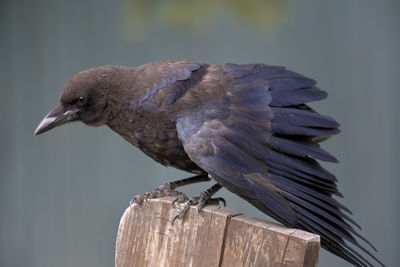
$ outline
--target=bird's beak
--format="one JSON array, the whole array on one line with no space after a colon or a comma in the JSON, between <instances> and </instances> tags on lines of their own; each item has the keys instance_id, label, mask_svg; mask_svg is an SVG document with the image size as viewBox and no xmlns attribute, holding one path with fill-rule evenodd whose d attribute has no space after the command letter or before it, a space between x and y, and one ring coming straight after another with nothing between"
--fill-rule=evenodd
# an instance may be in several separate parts
<instances>
[{"instance_id":1,"label":"bird's beak","mask_svg":"<svg viewBox=\"0 0 400 267\"><path fill-rule=\"evenodd\" d=\"M35 136L43 133L55 127L59 126L68 122L73 121L78 119L78 112L79 110L75 107L65 108L62 103L60 103L50 111L42 120L37 127L34 133Z\"/></svg>"}]
</instances>

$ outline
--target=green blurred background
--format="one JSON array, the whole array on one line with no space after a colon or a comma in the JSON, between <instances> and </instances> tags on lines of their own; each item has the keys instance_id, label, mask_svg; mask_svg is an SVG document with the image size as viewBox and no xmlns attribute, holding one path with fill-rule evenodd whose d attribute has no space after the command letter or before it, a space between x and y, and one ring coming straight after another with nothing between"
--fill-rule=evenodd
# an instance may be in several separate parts
<instances>
[{"instance_id":1,"label":"green blurred background","mask_svg":"<svg viewBox=\"0 0 400 267\"><path fill-rule=\"evenodd\" d=\"M131 197L136 194L148 191L166 181L186 177L185 173L158 165L104 126L95 130L78 123L56 129L38 137L33 137L33 131L42 118L56 103L65 83L73 74L90 67L110 64L134 66L164 59L190 59L202 62L227 63L251 63L262 62L272 65L282 65L316 79L321 87L329 93L329 99L312 105L322 113L332 116L342 123L342 133L325 143L324 147L338 157L341 163L324 165L339 177L339 186L345 197L342 201L354 212L354 217L363 228L362 233L378 247L380 258L389 266L400 266L399 226L400 218L399 141L399 112L396 106L399 98L400 72L400 4L398 0L378 1L370 0L300 1L226 0L222 1L200 0L192 1L140 0L110 1L1 0L0 5L0 93L1 137L0 168L0 266L31 266L36 267L59 266L113 266L115 241L119 220ZM224 190L219 195L226 198L229 207L253 216L266 217L239 198ZM320 258L320 266L350 266L346 262L322 250ZM186 191L191 194L199 193L204 187L192 186Z\"/></svg>"}]
</instances>

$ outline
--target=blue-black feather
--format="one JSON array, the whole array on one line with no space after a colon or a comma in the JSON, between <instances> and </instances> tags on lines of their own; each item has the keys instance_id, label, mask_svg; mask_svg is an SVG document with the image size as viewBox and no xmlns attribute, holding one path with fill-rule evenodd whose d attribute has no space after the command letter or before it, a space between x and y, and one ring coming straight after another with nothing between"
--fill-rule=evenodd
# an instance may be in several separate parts
<instances>
[{"instance_id":1,"label":"blue-black feather","mask_svg":"<svg viewBox=\"0 0 400 267\"><path fill-rule=\"evenodd\" d=\"M225 187L242 197L267 214L291 227L299 227L320 234L322 238L322 246L357 266L367 266L371 265L363 256L347 244L345 240L360 248L379 263L383 264L357 241L356 236L374 248L369 242L353 229L352 225L359 227L345 212L351 213L346 207L333 198L333 195L342 196L337 187L335 176L320 166L316 159L335 163L337 159L321 148L317 141L338 133L339 124L332 118L318 114L304 103L320 100L326 97L326 93L315 86L315 81L284 68L255 64L241 65L225 64L222 73L226 80L225 95L218 101L224 105L210 104L210 110L203 110L201 116L196 111L177 122L178 133L190 158ZM191 125L191 121L196 121L196 126Z\"/></svg>"},{"instance_id":2,"label":"blue-black feather","mask_svg":"<svg viewBox=\"0 0 400 267\"><path fill-rule=\"evenodd\" d=\"M319 165L318 162L310 158L298 158L283 154L282 153L272 152L269 160L278 163L287 167L294 170L317 177L318 179L332 181L337 181L336 177L331 173L326 170Z\"/></svg>"},{"instance_id":3,"label":"blue-black feather","mask_svg":"<svg viewBox=\"0 0 400 267\"><path fill-rule=\"evenodd\" d=\"M273 107L272 111L274 115L273 123L286 123L290 125L297 126L309 127L324 128L336 128L340 126L335 120L327 116L325 116L315 113L311 112L307 110L292 108L281 108Z\"/></svg>"},{"instance_id":4,"label":"blue-black feather","mask_svg":"<svg viewBox=\"0 0 400 267\"><path fill-rule=\"evenodd\" d=\"M276 136L272 136L269 143L270 147L274 150L283 153L293 155L299 157L310 157L325 161L332 162L338 162L336 158L324 150L317 144L313 143L313 142L306 139L301 140L301 139L294 140L292 139L281 137Z\"/></svg>"}]
</instances>

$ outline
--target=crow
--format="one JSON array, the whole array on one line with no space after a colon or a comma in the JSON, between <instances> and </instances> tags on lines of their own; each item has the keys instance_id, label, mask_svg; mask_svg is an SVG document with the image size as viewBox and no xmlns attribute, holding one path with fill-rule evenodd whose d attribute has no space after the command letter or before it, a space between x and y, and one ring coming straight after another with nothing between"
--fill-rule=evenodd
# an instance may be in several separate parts
<instances>
[{"instance_id":1,"label":"crow","mask_svg":"<svg viewBox=\"0 0 400 267\"><path fill-rule=\"evenodd\" d=\"M327 116L321 115L307 105L308 102L321 100L327 97L327 93L316 87L316 81L282 67L259 64L203 64L187 60L183 61L165 61L145 64L138 67L113 66L109 65L83 71L72 77L65 86L58 105L45 116L36 129L35 136L58 126L73 121L80 121L90 126L106 125L154 160L166 166L170 166L195 174L189 178L164 184L152 191L135 197L132 202L139 203L146 199L167 196L177 196L176 201L186 203L174 219L181 218L191 205L198 205L200 210L208 201L224 201L212 196L223 187L244 199L266 214L289 227L302 229L320 235L322 247L356 266L373 266L367 255L380 265L385 266L369 249L376 250L373 245L360 235L355 227L360 228L350 216L351 212L333 196L343 197L337 188L337 178L316 161L337 162L336 158L321 148L319 143L338 133L339 123ZM211 180L216 182L212 187L192 199L174 189L181 186Z\"/></svg>"}]
</instances>

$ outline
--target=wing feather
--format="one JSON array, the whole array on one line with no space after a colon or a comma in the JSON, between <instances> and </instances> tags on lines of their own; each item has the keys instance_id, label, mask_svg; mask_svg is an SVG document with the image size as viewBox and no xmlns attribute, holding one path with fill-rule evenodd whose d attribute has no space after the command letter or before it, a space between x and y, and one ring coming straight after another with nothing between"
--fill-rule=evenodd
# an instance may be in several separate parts
<instances>
[{"instance_id":1,"label":"wing feather","mask_svg":"<svg viewBox=\"0 0 400 267\"><path fill-rule=\"evenodd\" d=\"M372 244L355 231L352 225L359 227L345 212L352 213L331 196L336 195L341 196L336 184L337 178L321 166L315 159L331 162L338 162L335 158L319 146L319 142L339 132L339 125L334 119L319 114L307 106L307 102L319 100L326 97L326 93L315 87L315 81L281 67L266 66L262 64L248 65L226 64L218 75L222 77L220 83L213 84L215 91L220 98L211 100L205 104L207 108L190 113L177 119L178 134L189 157L223 186L245 199L262 211L288 226L301 228L321 235L323 247L357 266L373 266L364 256L345 242L349 242L383 265L372 253L357 241L356 237L364 241L373 249ZM196 90L202 90L200 85Z\"/></svg>"}]
</instances>

